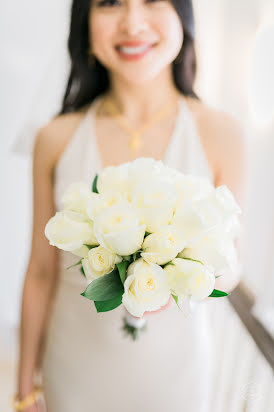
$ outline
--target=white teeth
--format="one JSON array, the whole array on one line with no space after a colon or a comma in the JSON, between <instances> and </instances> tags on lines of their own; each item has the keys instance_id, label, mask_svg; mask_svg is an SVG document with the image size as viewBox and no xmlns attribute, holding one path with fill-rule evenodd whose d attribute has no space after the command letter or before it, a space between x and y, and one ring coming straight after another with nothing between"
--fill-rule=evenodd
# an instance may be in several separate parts
<instances>
[{"instance_id":1,"label":"white teeth","mask_svg":"<svg viewBox=\"0 0 274 412\"><path fill-rule=\"evenodd\" d=\"M119 48L123 53L130 54L130 55L137 54L143 52L149 48L150 47L149 45L145 45L145 46L136 47L132 47L120 46Z\"/></svg>"}]
</instances>

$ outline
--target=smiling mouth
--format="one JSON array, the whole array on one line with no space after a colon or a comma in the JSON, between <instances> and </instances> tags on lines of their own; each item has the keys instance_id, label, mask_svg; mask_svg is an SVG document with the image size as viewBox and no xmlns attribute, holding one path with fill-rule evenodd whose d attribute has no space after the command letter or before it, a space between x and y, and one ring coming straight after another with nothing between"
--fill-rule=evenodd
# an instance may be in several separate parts
<instances>
[{"instance_id":1,"label":"smiling mouth","mask_svg":"<svg viewBox=\"0 0 274 412\"><path fill-rule=\"evenodd\" d=\"M154 46L154 44L144 44L146 45L134 46L125 46L122 45L120 46L115 47L120 51L127 54L137 54L142 53Z\"/></svg>"},{"instance_id":2,"label":"smiling mouth","mask_svg":"<svg viewBox=\"0 0 274 412\"><path fill-rule=\"evenodd\" d=\"M157 43L146 43L148 44L134 45L120 45L116 46L116 49L121 57L123 57L127 59L136 59L141 57L147 54Z\"/></svg>"}]
</instances>

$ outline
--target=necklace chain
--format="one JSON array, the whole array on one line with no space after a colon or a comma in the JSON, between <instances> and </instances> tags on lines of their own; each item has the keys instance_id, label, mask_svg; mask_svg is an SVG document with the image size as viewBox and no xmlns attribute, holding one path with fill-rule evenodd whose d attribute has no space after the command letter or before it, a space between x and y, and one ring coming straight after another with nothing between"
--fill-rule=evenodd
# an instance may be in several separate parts
<instances>
[{"instance_id":1,"label":"necklace chain","mask_svg":"<svg viewBox=\"0 0 274 412\"><path fill-rule=\"evenodd\" d=\"M129 148L135 153L139 151L143 144L141 137L142 134L151 127L158 121L162 120L169 112L174 105L174 99L169 100L163 107L159 110L143 125L140 128L136 129L131 128L122 116L118 111L117 108L112 101L106 99L103 103L112 117L117 121L121 128L125 130L130 136L129 144Z\"/></svg>"}]
</instances>

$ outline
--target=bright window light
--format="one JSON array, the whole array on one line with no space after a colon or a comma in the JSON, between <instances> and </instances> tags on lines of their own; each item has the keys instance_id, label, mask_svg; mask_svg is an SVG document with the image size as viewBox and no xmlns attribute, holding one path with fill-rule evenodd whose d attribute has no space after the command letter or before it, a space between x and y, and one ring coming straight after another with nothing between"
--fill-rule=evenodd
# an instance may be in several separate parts
<instances>
[{"instance_id":1,"label":"bright window light","mask_svg":"<svg viewBox=\"0 0 274 412\"><path fill-rule=\"evenodd\" d=\"M249 84L249 98L250 108L255 121L257 123L263 126L268 125L274 118L274 22L272 23L261 27L257 32L251 54L251 60Z\"/></svg>"}]
</instances>

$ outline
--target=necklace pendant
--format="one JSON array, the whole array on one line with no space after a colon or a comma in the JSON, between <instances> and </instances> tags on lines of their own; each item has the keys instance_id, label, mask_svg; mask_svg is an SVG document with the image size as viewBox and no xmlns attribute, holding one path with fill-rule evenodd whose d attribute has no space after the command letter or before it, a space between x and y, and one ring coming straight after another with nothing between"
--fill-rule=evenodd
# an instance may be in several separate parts
<instances>
[{"instance_id":1,"label":"necklace pendant","mask_svg":"<svg viewBox=\"0 0 274 412\"><path fill-rule=\"evenodd\" d=\"M135 152L139 150L141 146L141 141L140 137L138 133L134 133L131 138L129 144L129 145L131 149L131 150L135 151Z\"/></svg>"}]
</instances>

